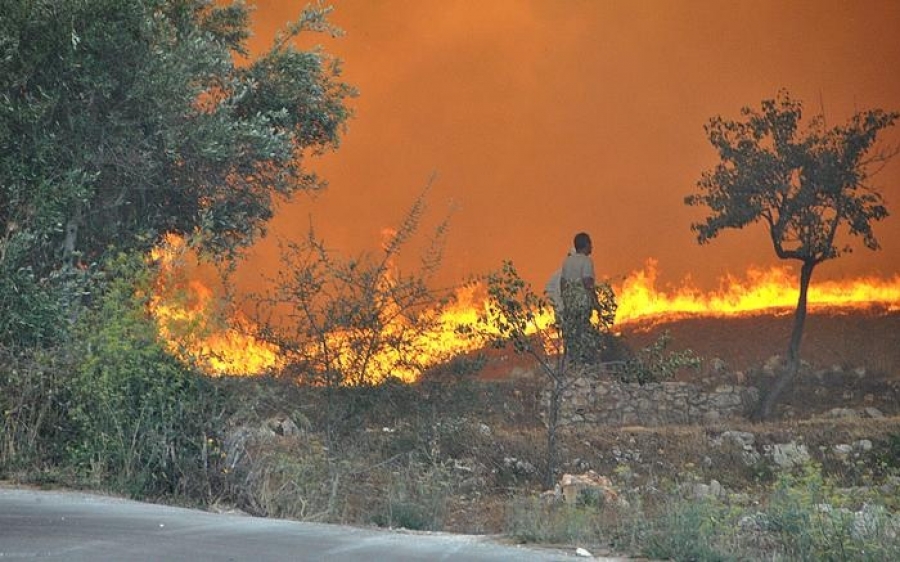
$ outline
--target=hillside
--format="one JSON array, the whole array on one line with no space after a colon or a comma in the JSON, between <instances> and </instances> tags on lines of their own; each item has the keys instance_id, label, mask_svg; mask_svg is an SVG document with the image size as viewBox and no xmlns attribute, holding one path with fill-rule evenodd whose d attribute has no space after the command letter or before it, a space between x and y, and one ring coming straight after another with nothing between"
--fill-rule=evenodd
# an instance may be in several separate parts
<instances>
[{"instance_id":1,"label":"hillside","mask_svg":"<svg viewBox=\"0 0 900 562\"><path fill-rule=\"evenodd\" d=\"M888 415L900 414L900 312L872 308L863 310L838 309L813 312L808 316L801 351L804 367L799 378L787 393L777 414L781 417L808 417L840 407L875 407ZM699 371L686 371L678 374L677 379L707 385L730 384L755 385L763 391L774 378L773 366L778 355L783 357L788 344L793 318L790 310L774 313L722 318L698 317L633 322L617 327L629 348L638 349L654 341L666 330L672 335L670 350L693 350L703 361ZM489 353L487 363L480 373L481 379L496 380L522 376L530 370L529 357L516 357L510 350Z\"/></svg>"},{"instance_id":2,"label":"hillside","mask_svg":"<svg viewBox=\"0 0 900 562\"><path fill-rule=\"evenodd\" d=\"M276 377L225 377L201 380L214 411L195 406L202 429L199 460L186 463L185 491L178 496L145 497L267 517L429 531L503 535L510 540L566 548L584 547L596 556L626 554L673 560L856 559L835 552L875 552L864 559L900 559L900 414L900 313L869 311L863 314L814 313L810 318L803 351L808 363L776 414L779 418L758 424L739 417L698 424L573 424L557 429L552 462L542 392L548 379L536 373L529 359L506 350L491 350L477 375L472 371L481 361L460 362L410 385L393 380L381 385L327 388ZM690 348L705 358L699 371L679 373L679 377L701 385L746 384L765 389L775 373L765 365L786 346L790 315L726 319L698 318L621 326L623 340L636 349L669 330L676 350ZM133 493L67 467L12 465L0 466L0 477L24 484L57 485ZM195 443L182 423L175 430L184 451ZM191 394L179 388L171 393L179 405L188 404ZM588 478L594 487L581 488L564 487L575 478ZM141 447L123 458L146 467ZM147 438L138 445L155 448L156 442ZM837 519L822 519L828 509Z\"/></svg>"},{"instance_id":3,"label":"hillside","mask_svg":"<svg viewBox=\"0 0 900 562\"><path fill-rule=\"evenodd\" d=\"M808 316L801 351L804 366L800 377L789 391L779 412L785 417L804 417L840 407L876 407L886 414L900 414L900 313L875 308L861 311L835 310L816 312ZM671 321L628 325L621 332L633 349L646 345L666 329L672 335L672 350L691 349L705 360L700 373L680 373L681 380L694 379L712 383L752 384L764 389L774 377L771 367L775 362L773 356L784 356L793 320L790 310L778 315L760 315L731 318L688 318ZM725 365L717 371L712 363L719 358Z\"/></svg>"}]
</instances>

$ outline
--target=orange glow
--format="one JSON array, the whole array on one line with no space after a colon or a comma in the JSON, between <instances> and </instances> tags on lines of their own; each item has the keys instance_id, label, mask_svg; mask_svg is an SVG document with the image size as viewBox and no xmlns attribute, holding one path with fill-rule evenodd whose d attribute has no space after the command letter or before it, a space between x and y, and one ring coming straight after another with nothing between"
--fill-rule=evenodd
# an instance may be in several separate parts
<instances>
[{"instance_id":1,"label":"orange glow","mask_svg":"<svg viewBox=\"0 0 900 562\"><path fill-rule=\"evenodd\" d=\"M168 234L165 243L152 250L150 257L158 263L159 270L149 308L156 320L160 335L167 342L169 350L181 360L195 363L206 373L213 376L224 375L256 375L274 371L284 365L280 350L275 346L254 337L255 326L240 313L230 314L220 308L221 299L198 278L189 278L186 259L188 252L184 238Z\"/></svg>"},{"instance_id":2,"label":"orange glow","mask_svg":"<svg viewBox=\"0 0 900 562\"><path fill-rule=\"evenodd\" d=\"M299 47L321 43L327 52L342 59L345 79L360 90L351 103L355 113L337 152L307 161L331 186L314 199L298 197L280 207L268 230L286 239L303 239L309 215L316 218L318 235L350 253L376 250L379 228L393 223L434 171L438 178L428 198L437 210L446 203L455 209L439 281L446 287L470 273L490 270L505 259L513 260L522 276L536 286L561 263L576 231L591 233L598 275L617 276L642 268L647 257L657 258L662 267L658 281L676 284L688 276L705 291L714 289L723 270L743 275L749 264L777 265L768 236L758 224L701 246L688 227L708 213L683 204L683 197L695 191L700 175L720 161L702 129L712 116L739 119L741 106L755 106L784 87L804 102L805 118L824 111L830 125L842 124L858 109L900 110L900 1L839 2L757 0L753 2L637 2L530 0L469 1L337 0L330 20L347 32L342 38L311 35ZM871 178L872 187L888 197L891 216L873 226L883 249L871 253L842 229L838 240L858 249L836 261L841 265L815 272L813 285L833 275L843 279L879 275L890 278L900 272L900 216L895 188L900 182L900 157ZM287 0L254 2L251 57L266 52L276 31L298 14L303 3ZM260 240L240 273L243 284L259 286L254 274L277 264L276 236ZM900 145L900 124L883 136L885 147Z\"/></svg>"},{"instance_id":3,"label":"orange glow","mask_svg":"<svg viewBox=\"0 0 900 562\"><path fill-rule=\"evenodd\" d=\"M355 335L344 332L335 332L327 336L325 345L331 352L338 351L328 367L344 373L358 372L361 361L366 361L365 378L362 382L349 377L345 378L345 384L353 385L358 383L377 384L392 376L405 382L416 382L424 370L452 359L455 355L483 347L486 342L478 337L459 333L457 328L462 325L470 325L475 323L483 303L475 298L478 288L462 288L445 307L426 312L420 324L414 324L391 305L384 312L384 318L391 318L385 325L381 336L383 340L401 340L406 342L402 351L388 347L379 349L370 357L361 357L351 343ZM307 354L314 354L316 350L307 350ZM420 326L428 326L423 331Z\"/></svg>"},{"instance_id":4,"label":"orange glow","mask_svg":"<svg viewBox=\"0 0 900 562\"><path fill-rule=\"evenodd\" d=\"M657 289L657 262L649 259L644 269L630 274L617 290L619 304L617 322L623 323L655 317L662 319L688 315L724 317L753 313L782 311L790 314L796 306L798 297L798 276L787 267L773 267L766 270L750 269L743 280L730 275L720 279L719 289L703 294L685 281L678 288L666 291ZM837 308L858 309L879 306L891 311L900 310L900 275L888 280L873 278L861 278L842 281L816 281L814 274L808 293L808 309Z\"/></svg>"},{"instance_id":5,"label":"orange glow","mask_svg":"<svg viewBox=\"0 0 900 562\"><path fill-rule=\"evenodd\" d=\"M186 251L183 239L171 237L151 255L161 266L150 308L171 351L183 360L195 362L209 375L254 375L276 371L286 365L285 355L275 346L253 337L255 326L239 313L227 318L213 290L196 278L190 278L181 257ZM415 382L425 369L447 361L458 354L479 349L485 345L484 338L458 333L460 325L474 325L486 309L482 287L470 286L458 290L449 304L425 313L425 331L388 305L383 317L387 320L383 338L408 341L403 352L391 348L381 349L363 358L351 343L355 334L336 332L328 335L325 344L333 357L327 367L343 373L359 371L361 362L365 362L365 381L345 379L345 384L376 384L391 376L407 382ZM657 263L650 259L644 269L630 273L616 288L618 304L617 325L640 321L664 321L688 315L721 317L751 314L791 314L797 299L797 277L786 267L748 271L744 279L728 276L721 279L719 290L703 293L684 281L677 289L657 289ZM900 311L900 276L887 280L869 278L811 283L808 309L836 308L844 310L865 309L875 306L888 311ZM553 323L552 312L537 317L536 328L543 330ZM307 356L315 356L317 349L307 349Z\"/></svg>"}]
</instances>

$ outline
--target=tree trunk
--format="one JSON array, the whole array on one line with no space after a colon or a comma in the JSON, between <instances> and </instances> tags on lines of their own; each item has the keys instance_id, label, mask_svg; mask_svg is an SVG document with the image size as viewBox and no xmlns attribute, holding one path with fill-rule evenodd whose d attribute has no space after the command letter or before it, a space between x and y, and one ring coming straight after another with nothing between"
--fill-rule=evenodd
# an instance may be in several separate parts
<instances>
[{"instance_id":1,"label":"tree trunk","mask_svg":"<svg viewBox=\"0 0 900 562\"><path fill-rule=\"evenodd\" d=\"M556 433L559 415L560 402L562 397L563 383L562 379L558 377L553 377L553 383L548 406L547 461L547 471L545 477L545 489L549 489L553 487L555 482L556 460L557 454L556 437Z\"/></svg>"},{"instance_id":2,"label":"tree trunk","mask_svg":"<svg viewBox=\"0 0 900 562\"><path fill-rule=\"evenodd\" d=\"M82 222L82 203L77 203L74 214L66 223L65 235L63 243L63 259L65 266L72 268L75 264L78 232Z\"/></svg>"},{"instance_id":3,"label":"tree trunk","mask_svg":"<svg viewBox=\"0 0 900 562\"><path fill-rule=\"evenodd\" d=\"M794 379L799 371L800 363L800 349L807 312L807 304L808 290L813 270L817 262L813 261L805 261L801 267L800 286L799 296L794 318L793 328L787 354L787 365L775 381L772 387L766 395L759 409L757 419L764 420L769 418L782 393Z\"/></svg>"}]
</instances>

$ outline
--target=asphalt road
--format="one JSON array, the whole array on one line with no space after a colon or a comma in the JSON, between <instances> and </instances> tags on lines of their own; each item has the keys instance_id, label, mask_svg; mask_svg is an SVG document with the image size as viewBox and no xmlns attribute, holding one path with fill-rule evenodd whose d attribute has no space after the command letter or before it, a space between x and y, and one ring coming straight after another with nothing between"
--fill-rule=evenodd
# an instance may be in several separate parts
<instances>
[{"instance_id":1,"label":"asphalt road","mask_svg":"<svg viewBox=\"0 0 900 562\"><path fill-rule=\"evenodd\" d=\"M368 529L214 513L138 502L86 493L63 491L42 491L0 487L0 562L26 560L80 562L124 561L131 562L167 561L359 561L436 561L440 560L542 562L575 559L574 552L535 549L505 545L483 536L407 532Z\"/></svg>"}]
</instances>

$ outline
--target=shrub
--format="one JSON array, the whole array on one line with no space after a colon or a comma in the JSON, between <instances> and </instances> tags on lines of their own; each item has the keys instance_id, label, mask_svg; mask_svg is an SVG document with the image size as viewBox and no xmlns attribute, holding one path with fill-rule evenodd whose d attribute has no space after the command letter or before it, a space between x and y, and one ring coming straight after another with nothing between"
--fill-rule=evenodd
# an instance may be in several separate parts
<instances>
[{"instance_id":1,"label":"shrub","mask_svg":"<svg viewBox=\"0 0 900 562\"><path fill-rule=\"evenodd\" d=\"M595 505L569 505L562 503L547 503L535 497L517 498L510 503L506 515L505 532L515 540L525 543L592 543L599 542L603 526L600 512Z\"/></svg>"},{"instance_id":2,"label":"shrub","mask_svg":"<svg viewBox=\"0 0 900 562\"><path fill-rule=\"evenodd\" d=\"M259 440L248 445L254 459L237 472L229 473L227 479L234 498L240 506L257 515L271 517L305 520L328 520L333 510L334 492L340 480L331 474L325 447L316 440L289 439L284 443L277 443L273 440Z\"/></svg>"},{"instance_id":3,"label":"shrub","mask_svg":"<svg viewBox=\"0 0 900 562\"><path fill-rule=\"evenodd\" d=\"M666 503L662 512L652 522L644 539L643 554L653 558L699 561L721 561L733 559L736 526L733 518L724 505L711 497L700 501L677 498Z\"/></svg>"},{"instance_id":4,"label":"shrub","mask_svg":"<svg viewBox=\"0 0 900 562\"><path fill-rule=\"evenodd\" d=\"M71 394L69 414L75 429L69 448L70 458L80 473L88 475L97 484L138 497L194 493L208 486L204 456L210 439L214 438L216 394L208 381L170 356L159 341L155 325L146 310L147 273L140 261L122 258L112 269L116 273L96 308L81 319L76 329L77 352L76 367L67 385Z\"/></svg>"},{"instance_id":5,"label":"shrub","mask_svg":"<svg viewBox=\"0 0 900 562\"><path fill-rule=\"evenodd\" d=\"M74 284L64 274L56 274L42 279L29 267L23 266L25 248L28 243L21 234L9 240L0 240L0 344L9 348L46 346L58 341L65 325L65 305Z\"/></svg>"},{"instance_id":6,"label":"shrub","mask_svg":"<svg viewBox=\"0 0 900 562\"><path fill-rule=\"evenodd\" d=\"M641 349L630 357L619 366L616 373L622 382L644 384L664 381L672 378L679 370L688 368L697 369L700 364L699 358L691 350L677 351L666 351L672 339L669 332L665 331L656 341L649 346Z\"/></svg>"},{"instance_id":7,"label":"shrub","mask_svg":"<svg viewBox=\"0 0 900 562\"><path fill-rule=\"evenodd\" d=\"M455 488L455 477L450 467L438 462L424 462L416 459L414 455L410 455L409 460L406 464L392 471L389 485L386 491L381 511L373 516L373 522L380 526L432 531L441 530L446 513L448 499Z\"/></svg>"},{"instance_id":8,"label":"shrub","mask_svg":"<svg viewBox=\"0 0 900 562\"><path fill-rule=\"evenodd\" d=\"M793 559L810 560L887 560L900 558L899 522L881 506L864 503L857 512L850 508L859 498L837 489L832 482L824 477L819 465L807 464L798 475L784 473L775 485L766 513L767 527L778 539L785 554Z\"/></svg>"}]
</instances>

